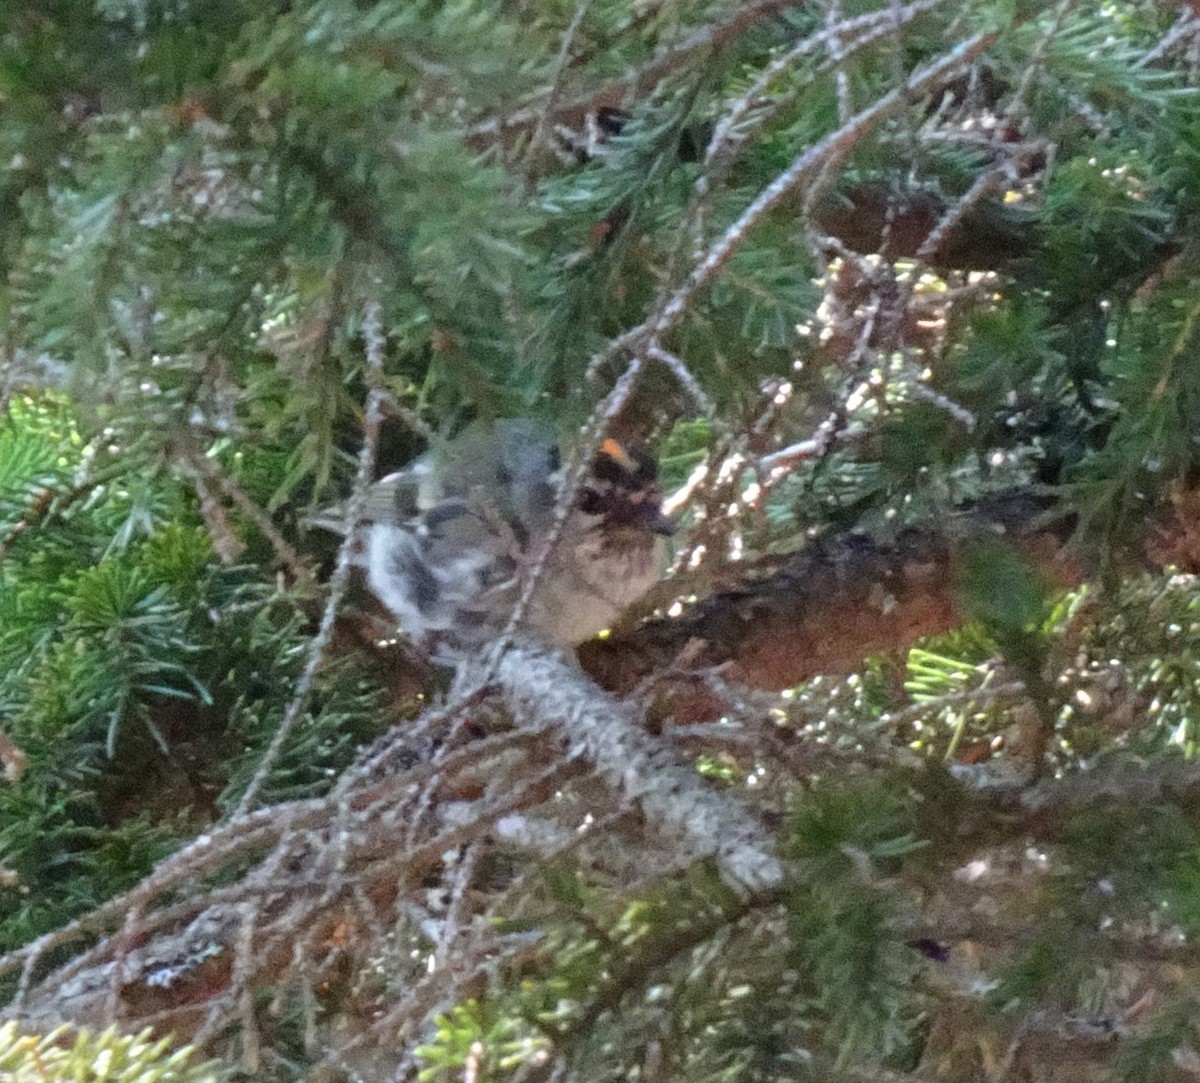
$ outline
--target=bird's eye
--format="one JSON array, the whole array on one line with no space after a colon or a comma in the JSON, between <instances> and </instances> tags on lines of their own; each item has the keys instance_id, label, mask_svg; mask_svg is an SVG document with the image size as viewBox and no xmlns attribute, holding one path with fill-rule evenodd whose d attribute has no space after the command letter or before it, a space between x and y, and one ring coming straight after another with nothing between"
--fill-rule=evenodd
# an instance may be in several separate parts
<instances>
[{"instance_id":1,"label":"bird's eye","mask_svg":"<svg viewBox=\"0 0 1200 1083\"><path fill-rule=\"evenodd\" d=\"M585 488L580 491L577 500L577 507L586 514L597 515L604 514L608 507L608 503L601 494L592 489Z\"/></svg>"}]
</instances>

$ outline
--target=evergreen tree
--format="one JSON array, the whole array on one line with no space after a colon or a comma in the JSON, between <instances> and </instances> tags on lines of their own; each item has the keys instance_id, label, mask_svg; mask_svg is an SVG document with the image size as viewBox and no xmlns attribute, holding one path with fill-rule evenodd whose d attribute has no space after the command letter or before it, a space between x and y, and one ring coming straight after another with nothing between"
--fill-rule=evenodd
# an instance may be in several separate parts
<instances>
[{"instance_id":1,"label":"evergreen tree","mask_svg":"<svg viewBox=\"0 0 1200 1083\"><path fill-rule=\"evenodd\" d=\"M554 2L550 0L63 0L0 8L0 309L4 338L0 400L0 993L57 1066L64 1025L168 1033L254 1079L695 1080L1162 1080L1200 1075L1193 940L1200 929L1197 794L1200 367L1197 363L1200 13L1190 4L910 0ZM310 516L472 421L533 416L559 431L574 478L609 433L633 434L655 450L680 523L671 573L645 604L572 663L517 642L464 694L401 639L358 581L350 548L307 526ZM131 1071L184 1071L142 1039ZM116 1058L121 1039L82 1034L76 1047Z\"/></svg>"}]
</instances>

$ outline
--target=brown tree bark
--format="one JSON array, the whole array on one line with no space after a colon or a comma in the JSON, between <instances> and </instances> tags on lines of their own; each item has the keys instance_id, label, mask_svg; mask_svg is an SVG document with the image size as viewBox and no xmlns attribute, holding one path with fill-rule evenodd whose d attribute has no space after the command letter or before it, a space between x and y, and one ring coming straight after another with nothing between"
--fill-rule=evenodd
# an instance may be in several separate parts
<instances>
[{"instance_id":1,"label":"brown tree bark","mask_svg":"<svg viewBox=\"0 0 1200 1083\"><path fill-rule=\"evenodd\" d=\"M765 577L708 597L677 618L654 620L621 637L587 644L580 650L583 667L601 686L622 695L650 676L673 668L704 669L719 667L726 680L762 689L783 690L817 675L850 672L869 654L904 650L919 638L947 631L964 621L959 585L960 560L974 542L999 536L1009 538L1050 584L1063 586L1079 581L1084 572L1069 550L1070 519L1044 526L1047 502L1017 494L965 512L940 526L906 529L890 542L853 534L820 539Z\"/></svg>"}]
</instances>

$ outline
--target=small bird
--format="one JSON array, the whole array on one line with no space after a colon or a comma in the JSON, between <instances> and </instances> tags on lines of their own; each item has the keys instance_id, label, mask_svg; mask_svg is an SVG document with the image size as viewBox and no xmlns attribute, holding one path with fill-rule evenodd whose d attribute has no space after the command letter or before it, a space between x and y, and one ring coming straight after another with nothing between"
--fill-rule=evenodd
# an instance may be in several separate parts
<instances>
[{"instance_id":1,"label":"small bird","mask_svg":"<svg viewBox=\"0 0 1200 1083\"><path fill-rule=\"evenodd\" d=\"M504 630L526 579L553 526L563 471L557 446L536 423L522 418L470 425L460 436L434 448L404 470L381 478L366 494L361 558L370 588L406 633L440 659L453 660L477 649ZM542 568L518 629L526 636L551 648L571 649L608 627L659 579L665 538L674 528L661 509L656 463L646 451L611 438L603 441L567 515L560 536ZM343 516L322 515L311 523L331 529L344 530Z\"/></svg>"}]
</instances>

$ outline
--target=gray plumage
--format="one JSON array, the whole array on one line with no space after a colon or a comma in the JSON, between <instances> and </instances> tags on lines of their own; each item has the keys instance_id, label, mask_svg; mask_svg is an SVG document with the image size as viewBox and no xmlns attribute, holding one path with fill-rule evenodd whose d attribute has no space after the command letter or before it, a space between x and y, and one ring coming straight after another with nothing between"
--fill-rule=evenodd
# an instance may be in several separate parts
<instances>
[{"instance_id":1,"label":"gray plumage","mask_svg":"<svg viewBox=\"0 0 1200 1083\"><path fill-rule=\"evenodd\" d=\"M505 628L530 564L553 524L561 470L556 444L531 421L511 419L470 426L463 434L421 457L408 469L381 479L366 493L363 562L370 588L411 637L449 660L479 648ZM635 459L622 454L620 467L610 459L584 486L582 503L570 512L561 536L540 575L520 627L523 634L551 648L572 648L610 625L658 579L662 555L661 535L671 529L661 514L652 460L641 454ZM335 516L325 515L314 524L337 529Z\"/></svg>"}]
</instances>

